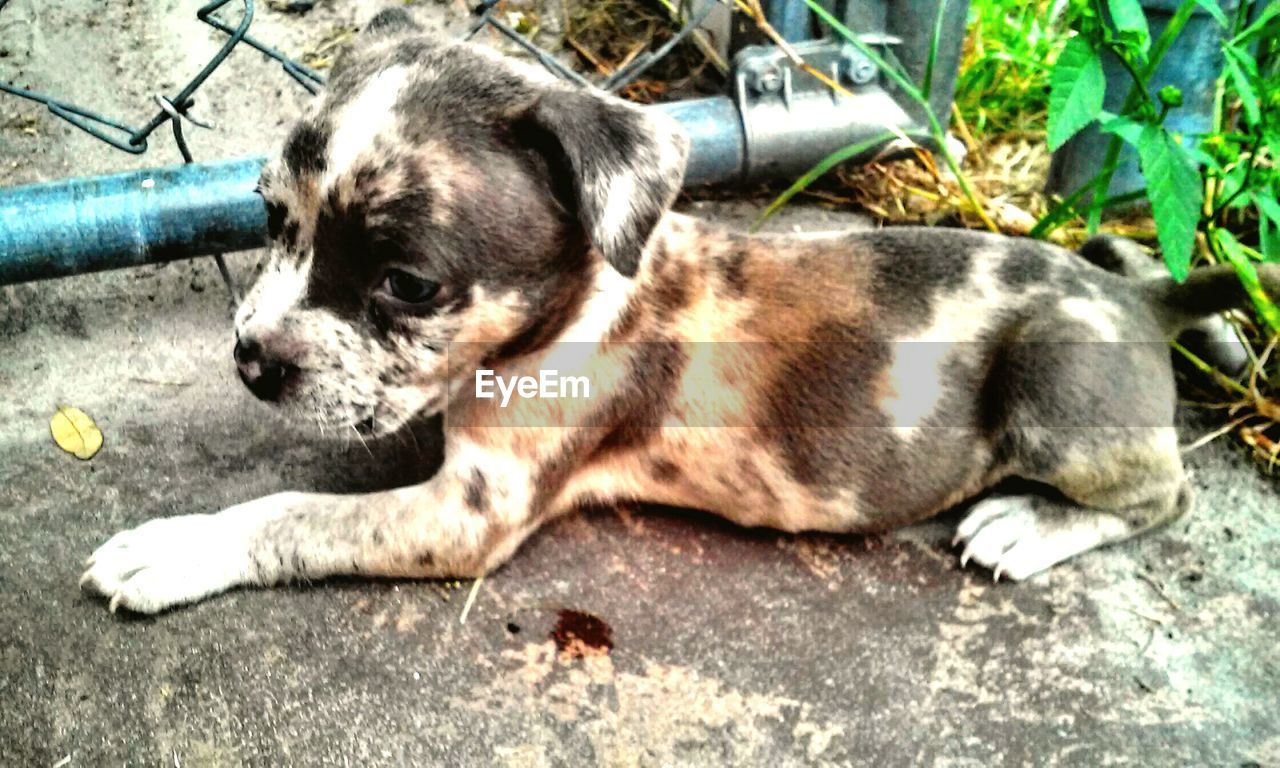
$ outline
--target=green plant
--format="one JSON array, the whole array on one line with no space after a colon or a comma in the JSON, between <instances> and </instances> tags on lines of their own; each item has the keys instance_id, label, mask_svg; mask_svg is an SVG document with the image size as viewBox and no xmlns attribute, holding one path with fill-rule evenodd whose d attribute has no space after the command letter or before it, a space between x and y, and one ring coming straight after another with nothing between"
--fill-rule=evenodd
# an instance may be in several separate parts
<instances>
[{"instance_id":1,"label":"green plant","mask_svg":"<svg viewBox=\"0 0 1280 768\"><path fill-rule=\"evenodd\" d=\"M898 63L888 61L833 15L816 0L803 0L815 15L845 41L857 49L866 57L908 97L920 107L926 118L929 135L936 149L955 178L962 193L974 212L989 230L994 231L998 229L987 213L974 188L960 167L960 163L947 146L945 121L936 114L929 102L932 85L932 76L939 46L946 0L941 3L934 22L930 48L921 85L917 86ZM755 223L757 227L792 197L834 166L884 143L891 137L907 138L896 126L886 126L886 134L833 152L816 165L769 205Z\"/></svg>"},{"instance_id":2,"label":"green plant","mask_svg":"<svg viewBox=\"0 0 1280 768\"><path fill-rule=\"evenodd\" d=\"M1065 32L1085 9L1088 0L983 0L971 3L962 65L958 74L955 94L956 108L976 137L1039 134L1045 131L1049 73L1066 40Z\"/></svg>"},{"instance_id":3,"label":"green plant","mask_svg":"<svg viewBox=\"0 0 1280 768\"><path fill-rule=\"evenodd\" d=\"M1213 0L1184 0L1158 38L1152 39L1143 10L1134 0L1093 0L1092 12L1080 15L1078 33L1067 42L1051 73L1047 136L1050 149L1057 149L1084 127L1096 122L1109 138L1100 173L1047 214L1030 234L1042 237L1084 207L1089 232L1097 231L1104 209L1118 200L1106 196L1124 144L1134 146L1148 187L1126 198L1145 196L1150 204L1165 262L1174 278L1184 279L1193 261L1198 233L1210 258L1233 264L1264 322L1274 331L1280 331L1280 311L1259 285L1253 261L1280 259L1276 249L1280 227L1280 204L1276 204L1277 177L1273 147L1280 146L1280 75L1277 71L1277 41L1280 37L1280 5L1269 4L1254 22L1246 25L1248 3L1242 2L1234 19L1228 19ZM1182 94L1170 86L1150 94L1153 74L1198 7L1224 27L1224 72L1220 81L1215 132L1203 137L1183 137L1165 127L1167 114L1181 106ZM1121 109L1115 114L1102 109L1106 86L1101 64L1104 50L1117 57L1130 79ZM1237 226L1256 221L1257 244L1246 244L1230 231L1229 220ZM1240 109L1228 114L1226 105L1239 101Z\"/></svg>"},{"instance_id":4,"label":"green plant","mask_svg":"<svg viewBox=\"0 0 1280 768\"><path fill-rule=\"evenodd\" d=\"M1233 20L1219 19L1232 33L1224 45L1224 75L1219 86L1214 133L1203 141L1201 154L1206 170L1209 203L1205 218L1205 229L1211 248L1234 265L1265 322L1274 330L1280 329L1280 313L1258 286L1252 261L1280 261L1280 169L1276 168L1276 153L1280 145L1280 7L1273 3L1267 6L1253 23L1247 24L1243 6ZM1251 244L1244 244L1231 233L1234 228L1250 238Z\"/></svg>"}]
</instances>

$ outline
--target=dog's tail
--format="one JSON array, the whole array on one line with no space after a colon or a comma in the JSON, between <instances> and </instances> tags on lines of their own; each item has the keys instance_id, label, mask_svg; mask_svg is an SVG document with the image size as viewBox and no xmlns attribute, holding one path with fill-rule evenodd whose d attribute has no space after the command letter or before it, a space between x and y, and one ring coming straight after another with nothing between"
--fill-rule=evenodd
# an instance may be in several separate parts
<instances>
[{"instance_id":1,"label":"dog's tail","mask_svg":"<svg viewBox=\"0 0 1280 768\"><path fill-rule=\"evenodd\" d=\"M1178 283L1170 276L1144 279L1142 286L1165 326L1175 333L1210 315L1249 306L1251 299L1235 270L1229 263L1194 268L1184 282ZM1257 264L1255 268L1263 291L1270 297L1280 300L1280 264Z\"/></svg>"},{"instance_id":2,"label":"dog's tail","mask_svg":"<svg viewBox=\"0 0 1280 768\"><path fill-rule=\"evenodd\" d=\"M1162 324L1172 336L1194 325L1205 317L1230 310L1249 306L1251 299L1232 266L1228 264L1209 265L1193 269L1185 281L1179 283L1166 273L1163 268L1147 256L1137 244L1125 238L1109 235L1093 237L1081 246L1080 255L1101 268L1139 280L1143 291ZM1280 264L1255 264L1262 290L1270 297L1280 301Z\"/></svg>"}]
</instances>

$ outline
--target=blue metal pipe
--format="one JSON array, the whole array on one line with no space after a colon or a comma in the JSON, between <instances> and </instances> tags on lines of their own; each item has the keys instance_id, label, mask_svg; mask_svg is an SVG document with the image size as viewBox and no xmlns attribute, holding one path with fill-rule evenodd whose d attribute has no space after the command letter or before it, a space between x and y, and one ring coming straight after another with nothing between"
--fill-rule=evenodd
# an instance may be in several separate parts
<instances>
[{"instance_id":1,"label":"blue metal pipe","mask_svg":"<svg viewBox=\"0 0 1280 768\"><path fill-rule=\"evenodd\" d=\"M96 177L52 182L0 190L0 285L258 247L266 241L266 214L262 200L254 191L264 157L254 157L227 161L162 168Z\"/></svg>"},{"instance_id":2,"label":"blue metal pipe","mask_svg":"<svg viewBox=\"0 0 1280 768\"><path fill-rule=\"evenodd\" d=\"M740 179L746 171L746 142L741 115L733 100L726 96L664 103L650 107L662 111L679 122L690 139L691 145L685 176L686 187L721 183Z\"/></svg>"},{"instance_id":3,"label":"blue metal pipe","mask_svg":"<svg viewBox=\"0 0 1280 768\"><path fill-rule=\"evenodd\" d=\"M266 243L266 213L261 199L254 191L264 157L252 157L226 161L180 166L38 184L0 190L0 285L258 247ZM691 137L692 146L686 181L691 186L739 179L746 162L741 119L734 103L726 96L664 104L657 107L681 122Z\"/></svg>"}]
</instances>

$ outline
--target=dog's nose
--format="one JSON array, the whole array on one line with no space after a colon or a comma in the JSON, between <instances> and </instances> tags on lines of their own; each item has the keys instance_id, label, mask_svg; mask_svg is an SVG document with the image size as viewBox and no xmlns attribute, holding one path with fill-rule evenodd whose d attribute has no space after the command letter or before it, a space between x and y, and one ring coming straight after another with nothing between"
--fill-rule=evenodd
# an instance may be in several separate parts
<instances>
[{"instance_id":1,"label":"dog's nose","mask_svg":"<svg viewBox=\"0 0 1280 768\"><path fill-rule=\"evenodd\" d=\"M263 401L274 401L278 399L283 389L289 370L288 366L278 361L270 359L265 353L261 344L252 339L243 339L237 336L233 354L241 379L254 395Z\"/></svg>"},{"instance_id":2,"label":"dog's nose","mask_svg":"<svg viewBox=\"0 0 1280 768\"><path fill-rule=\"evenodd\" d=\"M246 340L237 335L233 353L234 358L237 363L242 366L257 361L261 354L261 347L255 340Z\"/></svg>"}]
</instances>

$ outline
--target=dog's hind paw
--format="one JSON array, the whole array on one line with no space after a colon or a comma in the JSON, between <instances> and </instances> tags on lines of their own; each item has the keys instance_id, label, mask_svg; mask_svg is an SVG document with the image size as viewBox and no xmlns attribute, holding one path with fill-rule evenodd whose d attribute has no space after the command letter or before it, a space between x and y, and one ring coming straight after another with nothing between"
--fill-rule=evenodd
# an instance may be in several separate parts
<instances>
[{"instance_id":1,"label":"dog's hind paw","mask_svg":"<svg viewBox=\"0 0 1280 768\"><path fill-rule=\"evenodd\" d=\"M139 613L155 613L176 605L192 602L225 590L246 580L250 566L244 526L221 515L187 515L150 521L135 528L118 533L97 549L86 562L86 569L80 581L81 588L99 594L108 599L108 607L114 613L120 606Z\"/></svg>"},{"instance_id":2,"label":"dog's hind paw","mask_svg":"<svg viewBox=\"0 0 1280 768\"><path fill-rule=\"evenodd\" d=\"M1100 545L1128 536L1127 525L1116 516L1066 504L1035 495L989 497L975 504L959 525L952 544L965 546L959 559L963 568L970 560L992 570L996 581L1003 576L1015 580L1024 580L1062 561Z\"/></svg>"}]
</instances>

